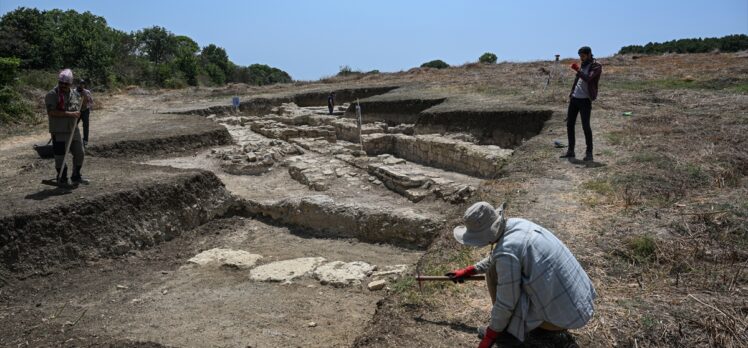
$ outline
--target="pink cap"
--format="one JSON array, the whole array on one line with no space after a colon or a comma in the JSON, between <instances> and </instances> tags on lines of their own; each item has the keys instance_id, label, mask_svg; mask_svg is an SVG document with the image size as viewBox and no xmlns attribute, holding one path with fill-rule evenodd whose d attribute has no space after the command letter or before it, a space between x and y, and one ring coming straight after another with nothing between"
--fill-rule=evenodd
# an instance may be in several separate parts
<instances>
[{"instance_id":1,"label":"pink cap","mask_svg":"<svg viewBox=\"0 0 748 348\"><path fill-rule=\"evenodd\" d=\"M73 73L71 69L64 69L59 73L58 77L58 81L60 82L72 84L73 82Z\"/></svg>"}]
</instances>

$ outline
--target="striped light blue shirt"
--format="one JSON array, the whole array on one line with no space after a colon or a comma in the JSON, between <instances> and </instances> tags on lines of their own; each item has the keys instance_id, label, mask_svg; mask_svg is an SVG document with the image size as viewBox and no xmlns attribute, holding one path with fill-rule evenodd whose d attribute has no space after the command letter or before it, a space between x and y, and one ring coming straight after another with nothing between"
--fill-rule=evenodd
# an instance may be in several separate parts
<instances>
[{"instance_id":1,"label":"striped light blue shirt","mask_svg":"<svg viewBox=\"0 0 748 348\"><path fill-rule=\"evenodd\" d=\"M596 294L590 279L567 247L548 230L528 220L517 218L508 219L505 232L490 255L475 265L479 272L484 272L493 265L498 273L496 301L492 310L490 326L492 330L499 332L506 330L523 342L528 332L547 322L559 327L570 329L582 327L588 322L594 313L593 302Z\"/></svg>"}]
</instances>

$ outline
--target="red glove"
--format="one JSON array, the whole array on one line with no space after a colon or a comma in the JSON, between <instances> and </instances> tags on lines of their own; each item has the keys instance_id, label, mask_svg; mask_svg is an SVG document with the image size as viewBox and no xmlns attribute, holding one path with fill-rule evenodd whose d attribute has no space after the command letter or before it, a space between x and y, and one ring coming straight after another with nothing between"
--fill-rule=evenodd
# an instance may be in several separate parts
<instances>
[{"instance_id":1,"label":"red glove","mask_svg":"<svg viewBox=\"0 0 748 348\"><path fill-rule=\"evenodd\" d=\"M491 348L500 334L500 333L494 331L489 327L487 327L485 333L485 334L478 347L479 348Z\"/></svg>"},{"instance_id":2,"label":"red glove","mask_svg":"<svg viewBox=\"0 0 748 348\"><path fill-rule=\"evenodd\" d=\"M464 283L464 278L473 275L477 273L476 267L472 265L465 268L461 269L454 270L444 275L448 276L454 283Z\"/></svg>"},{"instance_id":3,"label":"red glove","mask_svg":"<svg viewBox=\"0 0 748 348\"><path fill-rule=\"evenodd\" d=\"M577 63L573 63L571 66L571 70L572 69L576 71L579 71L579 65Z\"/></svg>"}]
</instances>

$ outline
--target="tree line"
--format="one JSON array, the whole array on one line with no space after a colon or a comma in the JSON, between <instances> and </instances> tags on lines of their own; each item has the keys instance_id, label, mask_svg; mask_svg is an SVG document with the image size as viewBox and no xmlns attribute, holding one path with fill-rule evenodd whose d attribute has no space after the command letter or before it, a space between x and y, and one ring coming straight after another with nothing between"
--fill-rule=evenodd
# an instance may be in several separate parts
<instances>
[{"instance_id":1,"label":"tree line","mask_svg":"<svg viewBox=\"0 0 748 348\"><path fill-rule=\"evenodd\" d=\"M76 75L86 77L98 86L135 85L174 88L201 85L222 85L228 82L240 82L256 85L291 82L291 76L282 70L261 64L239 66L230 61L224 48L211 44L201 48L196 42L187 36L177 35L162 27L155 26L128 33L109 27L105 19L88 12L79 13L73 10L63 11L58 9L43 11L33 8L20 7L0 18L0 57L17 58L21 69L36 69L54 71L67 67L75 69Z\"/></svg>"},{"instance_id":2,"label":"tree line","mask_svg":"<svg viewBox=\"0 0 748 348\"><path fill-rule=\"evenodd\" d=\"M735 52L743 50L748 50L748 35L740 34L730 35L719 38L694 38L673 40L660 43L656 43L650 42L645 45L631 45L623 47L619 50L618 54L653 54L676 53L703 53L715 51L726 52Z\"/></svg>"}]
</instances>

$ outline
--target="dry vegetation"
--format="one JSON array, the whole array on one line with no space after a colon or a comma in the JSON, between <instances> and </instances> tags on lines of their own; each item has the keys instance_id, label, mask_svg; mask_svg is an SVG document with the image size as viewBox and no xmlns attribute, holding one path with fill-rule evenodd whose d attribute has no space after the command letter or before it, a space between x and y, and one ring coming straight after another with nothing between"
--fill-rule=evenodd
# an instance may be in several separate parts
<instances>
[{"instance_id":1,"label":"dry vegetation","mask_svg":"<svg viewBox=\"0 0 748 348\"><path fill-rule=\"evenodd\" d=\"M642 57L618 56L601 60L604 66L600 98L593 106L593 128L596 144L596 164L582 165L558 160L561 150L552 148L552 140L566 140L563 118L572 77L568 61L561 61L562 79L544 88L551 62L474 64L445 69L416 68L395 74L369 74L327 79L321 82L259 87L238 84L215 90L180 90L161 95L164 101L227 99L226 95L288 92L292 89L360 85L412 85L421 91L450 94L454 103L478 101L507 106L529 105L547 107L557 112L541 134L518 148L503 176L482 186L480 197L491 202L509 201L509 215L530 218L554 230L573 251L592 278L598 292L596 315L586 327L572 332L579 346L606 347L702 346L739 347L748 342L748 148L748 54L701 54ZM357 341L357 346L476 346L475 328L486 324L490 307L483 284L425 284L421 290L411 278L394 285L394 295L382 302L373 323ZM438 274L477 261L485 251L460 248L451 238L451 230L445 230L418 265L423 274ZM458 207L451 223L456 225L464 207ZM578 130L578 145L584 140Z\"/></svg>"},{"instance_id":2,"label":"dry vegetation","mask_svg":"<svg viewBox=\"0 0 748 348\"><path fill-rule=\"evenodd\" d=\"M491 66L476 64L441 70L416 69L399 75L398 79L425 82L429 87L496 98L507 104L542 105L558 111L544 133L519 148L502 178L484 185L481 196L488 201L509 200L511 215L527 217L552 228L569 245L591 275L599 294L596 317L584 328L572 331L579 346L610 347L697 346L740 347L748 340L748 194L746 176L748 172L748 59L744 53L657 56L634 59L628 56L605 58L600 100L593 105L593 131L596 137L596 165L571 165L556 158L560 151L550 145L554 139L565 140L563 120L571 74L544 91L542 68L551 63L502 64ZM483 285L426 284L421 293L413 282L406 281L398 286L399 294L383 303L372 329L357 342L361 346L384 346L423 343L434 346L472 346L477 342L473 329L486 323L489 307ZM420 263L424 273L438 274L481 258L481 252L458 248L446 231ZM539 338L528 345L546 345Z\"/></svg>"}]
</instances>

